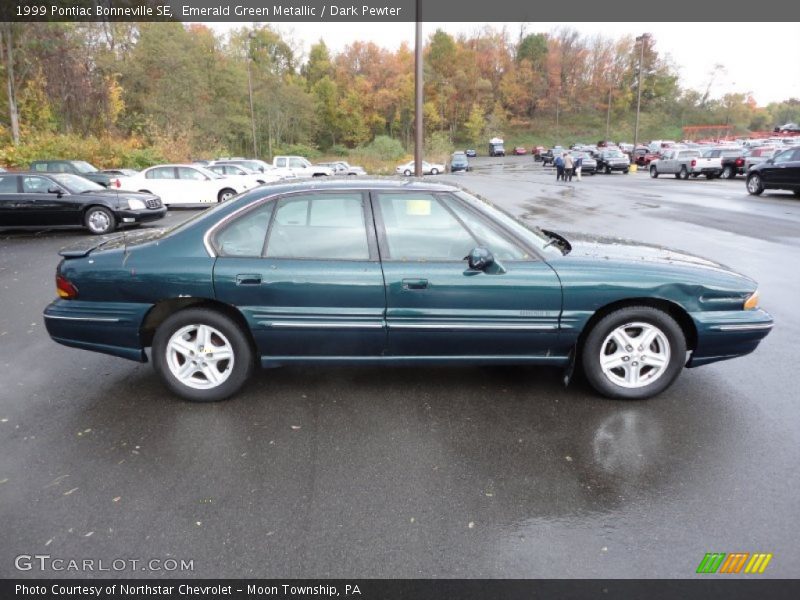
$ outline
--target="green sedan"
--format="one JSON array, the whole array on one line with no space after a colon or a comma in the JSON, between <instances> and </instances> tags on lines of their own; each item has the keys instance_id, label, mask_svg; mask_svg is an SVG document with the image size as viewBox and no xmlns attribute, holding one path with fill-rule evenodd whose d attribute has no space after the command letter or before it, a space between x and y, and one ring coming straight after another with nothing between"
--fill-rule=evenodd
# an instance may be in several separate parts
<instances>
[{"instance_id":1,"label":"green sedan","mask_svg":"<svg viewBox=\"0 0 800 600\"><path fill-rule=\"evenodd\" d=\"M58 297L43 313L50 337L62 344L153 364L169 390L192 401L216 401L233 395L244 385L254 368L298 364L421 365L448 364L542 364L564 369L566 381L578 364L597 393L613 398L641 399L664 391L684 369L752 353L774 325L771 316L758 306L757 283L715 262L658 246L538 229L455 187L400 180L362 180L279 184L255 189L206 211L171 230L151 229L124 236L88 239L83 245L62 251L56 275Z\"/></svg>"}]
</instances>

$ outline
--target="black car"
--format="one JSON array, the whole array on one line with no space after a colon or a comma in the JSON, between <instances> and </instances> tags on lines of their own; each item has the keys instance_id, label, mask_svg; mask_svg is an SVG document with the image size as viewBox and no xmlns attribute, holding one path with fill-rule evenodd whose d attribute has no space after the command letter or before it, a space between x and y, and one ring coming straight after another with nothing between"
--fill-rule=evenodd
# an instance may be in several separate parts
<instances>
[{"instance_id":1,"label":"black car","mask_svg":"<svg viewBox=\"0 0 800 600\"><path fill-rule=\"evenodd\" d=\"M158 196L146 193L111 190L82 177L66 173L15 172L11 173L0 173L0 228L13 227L85 227L93 234L108 234L118 227L137 225L144 222L163 218L167 210Z\"/></svg>"},{"instance_id":2,"label":"black car","mask_svg":"<svg viewBox=\"0 0 800 600\"><path fill-rule=\"evenodd\" d=\"M788 149L761 163L752 166L747 174L746 185L747 191L753 195L760 195L764 190L771 189L791 190L796 197L800 197L800 147Z\"/></svg>"},{"instance_id":3,"label":"black car","mask_svg":"<svg viewBox=\"0 0 800 600\"><path fill-rule=\"evenodd\" d=\"M88 162L79 160L39 160L31 162L30 170L39 173L45 172L50 173L69 173L84 177L105 187L109 187L112 176L99 170Z\"/></svg>"},{"instance_id":4,"label":"black car","mask_svg":"<svg viewBox=\"0 0 800 600\"><path fill-rule=\"evenodd\" d=\"M791 122L781 125L774 127L774 132L779 133L800 133L800 124Z\"/></svg>"},{"instance_id":5,"label":"black car","mask_svg":"<svg viewBox=\"0 0 800 600\"><path fill-rule=\"evenodd\" d=\"M609 174L613 171L620 171L627 174L630 168L630 158L620 150L616 148L603 148L596 154L597 168L597 172L601 172Z\"/></svg>"}]
</instances>

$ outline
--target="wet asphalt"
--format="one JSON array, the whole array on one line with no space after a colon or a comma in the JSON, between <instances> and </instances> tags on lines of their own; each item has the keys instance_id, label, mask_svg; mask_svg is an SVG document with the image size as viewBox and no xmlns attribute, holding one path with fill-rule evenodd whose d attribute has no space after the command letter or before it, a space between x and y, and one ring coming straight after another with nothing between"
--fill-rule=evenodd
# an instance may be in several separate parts
<instances>
[{"instance_id":1,"label":"wet asphalt","mask_svg":"<svg viewBox=\"0 0 800 600\"><path fill-rule=\"evenodd\" d=\"M168 395L149 365L58 346L47 337L40 312L53 297L57 249L86 235L81 232L0 232L0 577L87 576L93 573L15 570L15 556L41 554L67 559L193 561L193 571L142 570L142 563L93 576L158 577L691 577L706 552L771 552L774 557L763 577L795 577L800 571L800 408L797 380L800 331L800 201L784 192L748 197L743 181L651 179L644 173L585 176L582 182L563 183L529 156L474 160L472 173L436 179L455 182L549 229L616 235L676 247L720 261L760 281L763 305L776 319L775 329L753 355L684 372L673 387L658 397L638 403L600 399L579 376L565 389L559 370L544 368L285 368L259 372L241 394L226 402L208 405L190 404ZM193 211L173 211L167 223L187 218Z\"/></svg>"}]
</instances>

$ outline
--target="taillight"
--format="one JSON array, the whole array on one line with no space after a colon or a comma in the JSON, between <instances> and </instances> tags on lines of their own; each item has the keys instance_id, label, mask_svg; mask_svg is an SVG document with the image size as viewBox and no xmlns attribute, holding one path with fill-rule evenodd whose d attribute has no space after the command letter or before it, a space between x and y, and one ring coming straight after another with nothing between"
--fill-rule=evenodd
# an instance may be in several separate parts
<instances>
[{"instance_id":1,"label":"taillight","mask_svg":"<svg viewBox=\"0 0 800 600\"><path fill-rule=\"evenodd\" d=\"M698 162L694 159L692 159L691 163L691 167L695 167L697 163Z\"/></svg>"},{"instance_id":2,"label":"taillight","mask_svg":"<svg viewBox=\"0 0 800 600\"><path fill-rule=\"evenodd\" d=\"M75 299L78 295L78 290L70 281L58 273L56 276L56 286L58 297L65 299Z\"/></svg>"},{"instance_id":3,"label":"taillight","mask_svg":"<svg viewBox=\"0 0 800 600\"><path fill-rule=\"evenodd\" d=\"M121 188L121 182L119 179L115 179L114 182L114 186L117 188Z\"/></svg>"},{"instance_id":4,"label":"taillight","mask_svg":"<svg viewBox=\"0 0 800 600\"><path fill-rule=\"evenodd\" d=\"M737 167L740 167L744 165L744 159L740 157L736 159L735 163Z\"/></svg>"}]
</instances>

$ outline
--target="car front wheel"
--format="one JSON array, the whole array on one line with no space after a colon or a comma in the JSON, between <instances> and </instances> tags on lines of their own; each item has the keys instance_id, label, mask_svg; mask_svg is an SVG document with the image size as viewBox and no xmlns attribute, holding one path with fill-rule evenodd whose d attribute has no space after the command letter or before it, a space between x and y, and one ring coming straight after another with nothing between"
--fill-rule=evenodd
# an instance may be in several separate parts
<instances>
[{"instance_id":1,"label":"car front wheel","mask_svg":"<svg viewBox=\"0 0 800 600\"><path fill-rule=\"evenodd\" d=\"M653 178L657 178L659 174L656 166L651 166L649 171L650 173L650 177Z\"/></svg>"},{"instance_id":2,"label":"car front wheel","mask_svg":"<svg viewBox=\"0 0 800 600\"><path fill-rule=\"evenodd\" d=\"M432 175L437 175L439 173L438 169L434 168L430 171L431 176Z\"/></svg>"},{"instance_id":3,"label":"car front wheel","mask_svg":"<svg viewBox=\"0 0 800 600\"><path fill-rule=\"evenodd\" d=\"M101 235L111 233L116 228L116 221L114 216L110 210L100 206L94 206L87 210L84 217L84 224L91 233L97 235Z\"/></svg>"},{"instance_id":4,"label":"car front wheel","mask_svg":"<svg viewBox=\"0 0 800 600\"><path fill-rule=\"evenodd\" d=\"M668 388L679 374L686 360L686 343L684 334L675 320L665 312L652 307L637 306L619 309L605 316L591 329L583 347L581 358L585 375L594 389L607 397L625 399L642 399L654 396Z\"/></svg>"},{"instance_id":5,"label":"car front wheel","mask_svg":"<svg viewBox=\"0 0 800 600\"><path fill-rule=\"evenodd\" d=\"M202 308L190 308L174 314L166 319L158 328L153 339L152 352L154 367L170 390L188 400L198 402L211 402L221 400L237 392L250 376L253 368L253 355L249 341L239 326L227 316L214 310Z\"/></svg>"},{"instance_id":6,"label":"car front wheel","mask_svg":"<svg viewBox=\"0 0 800 600\"><path fill-rule=\"evenodd\" d=\"M758 196L762 194L764 190L763 183L761 178L759 174L755 173L749 176L746 182L746 187L749 194Z\"/></svg>"},{"instance_id":7,"label":"car front wheel","mask_svg":"<svg viewBox=\"0 0 800 600\"><path fill-rule=\"evenodd\" d=\"M411 175L411 171L407 169L404 171L404 175L407 177Z\"/></svg>"},{"instance_id":8,"label":"car front wheel","mask_svg":"<svg viewBox=\"0 0 800 600\"><path fill-rule=\"evenodd\" d=\"M234 189L227 188L220 191L218 195L218 200L220 203L228 200L232 198L236 193Z\"/></svg>"}]
</instances>

